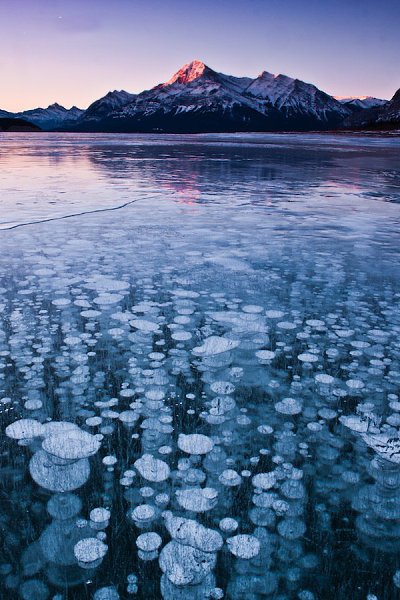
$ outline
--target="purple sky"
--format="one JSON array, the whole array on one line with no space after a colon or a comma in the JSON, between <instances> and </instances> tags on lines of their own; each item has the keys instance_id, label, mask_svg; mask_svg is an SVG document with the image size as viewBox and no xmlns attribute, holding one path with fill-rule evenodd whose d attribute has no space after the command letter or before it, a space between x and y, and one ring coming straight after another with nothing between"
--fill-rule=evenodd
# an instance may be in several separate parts
<instances>
[{"instance_id":1,"label":"purple sky","mask_svg":"<svg viewBox=\"0 0 400 600\"><path fill-rule=\"evenodd\" d=\"M392 0L245 0L86 0L0 0L0 109L18 110L47 105L56 101L68 107L75 104L83 108L111 89L125 89L131 92L139 92L166 80L185 63L197 57L216 70L235 75L257 76L263 70L290 75L315 84L326 92L336 95L371 95L389 99L400 86L400 0Z\"/></svg>"}]
</instances>

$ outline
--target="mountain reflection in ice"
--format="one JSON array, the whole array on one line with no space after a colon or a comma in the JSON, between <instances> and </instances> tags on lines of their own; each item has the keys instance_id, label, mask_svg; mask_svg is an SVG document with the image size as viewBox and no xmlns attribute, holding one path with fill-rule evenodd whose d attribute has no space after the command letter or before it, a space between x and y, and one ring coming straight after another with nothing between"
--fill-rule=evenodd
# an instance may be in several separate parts
<instances>
[{"instance_id":1,"label":"mountain reflection in ice","mask_svg":"<svg viewBox=\"0 0 400 600\"><path fill-rule=\"evenodd\" d=\"M1 497L0 598L31 600L110 600L130 598L284 600L395 598L400 586L400 428L399 143L395 140L342 139L331 136L121 136L5 136L1 137L0 162L0 351Z\"/></svg>"}]
</instances>

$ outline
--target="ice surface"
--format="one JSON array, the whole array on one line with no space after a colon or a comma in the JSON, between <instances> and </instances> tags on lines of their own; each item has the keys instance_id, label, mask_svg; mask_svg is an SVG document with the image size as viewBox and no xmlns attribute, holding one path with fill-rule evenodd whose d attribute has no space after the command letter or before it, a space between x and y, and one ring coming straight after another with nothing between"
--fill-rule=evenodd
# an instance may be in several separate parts
<instances>
[{"instance_id":1,"label":"ice surface","mask_svg":"<svg viewBox=\"0 0 400 600\"><path fill-rule=\"evenodd\" d=\"M387 137L343 137L331 135L65 136L39 134L35 139L16 135L0 135L0 409L2 448L0 455L2 545L0 561L0 597L48 596L170 598L285 598L395 597L400 543L400 437L399 140Z\"/></svg>"}]
</instances>

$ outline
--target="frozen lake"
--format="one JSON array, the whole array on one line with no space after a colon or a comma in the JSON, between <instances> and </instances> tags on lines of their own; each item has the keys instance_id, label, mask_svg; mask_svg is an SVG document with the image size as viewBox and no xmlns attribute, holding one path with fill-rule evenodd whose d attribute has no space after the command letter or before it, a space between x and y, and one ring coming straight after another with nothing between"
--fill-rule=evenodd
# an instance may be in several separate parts
<instances>
[{"instance_id":1,"label":"frozen lake","mask_svg":"<svg viewBox=\"0 0 400 600\"><path fill-rule=\"evenodd\" d=\"M286 134L173 136L117 135L0 134L0 598L29 600L209 599L250 600L391 600L400 594L400 228L400 138Z\"/></svg>"}]
</instances>

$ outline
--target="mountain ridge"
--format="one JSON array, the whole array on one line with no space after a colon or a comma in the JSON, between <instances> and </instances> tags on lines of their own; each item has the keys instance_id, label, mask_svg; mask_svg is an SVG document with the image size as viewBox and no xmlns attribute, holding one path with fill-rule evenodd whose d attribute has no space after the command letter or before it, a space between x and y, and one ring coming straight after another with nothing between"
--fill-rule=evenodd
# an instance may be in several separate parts
<instances>
[{"instance_id":1,"label":"mountain ridge","mask_svg":"<svg viewBox=\"0 0 400 600\"><path fill-rule=\"evenodd\" d=\"M215 70L197 59L184 65L166 81L135 95L124 90L114 90L94 101L85 111L74 106L69 110L55 102L47 107L14 113L0 110L0 116L24 118L45 130L95 132L155 132L180 133L254 131L299 131L335 129L352 122L354 115L368 116L368 111L372 111L370 118L377 118L391 102L370 97L335 98L312 84L283 74L274 74L264 70L255 78L230 76Z\"/></svg>"},{"instance_id":2,"label":"mountain ridge","mask_svg":"<svg viewBox=\"0 0 400 600\"><path fill-rule=\"evenodd\" d=\"M217 72L198 59L184 65L168 80L138 94L129 101L100 114L92 110L89 116L86 112L75 122L74 129L81 131L89 130L146 132L157 131L187 133L205 132L294 130L327 129L339 124L351 112L345 106L315 86L285 75L274 75L264 70L257 78L231 76Z\"/></svg>"}]
</instances>

